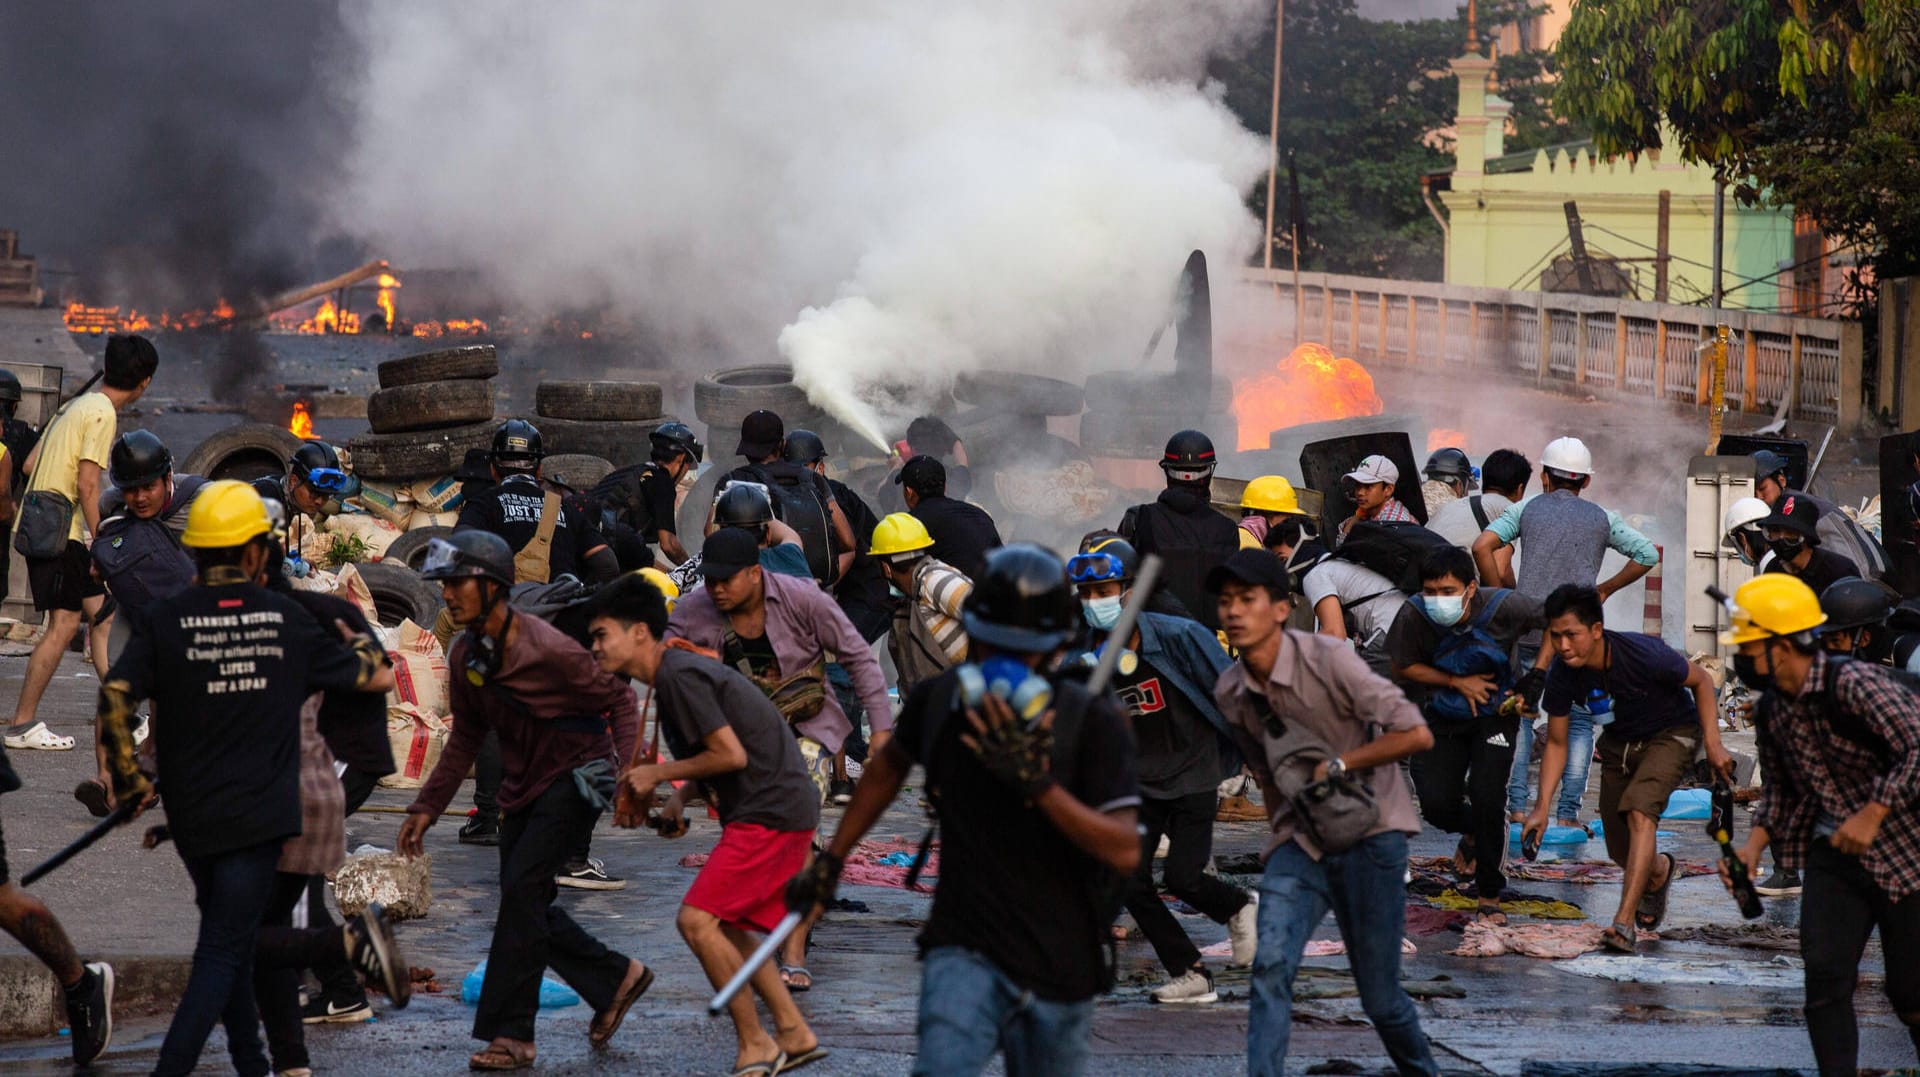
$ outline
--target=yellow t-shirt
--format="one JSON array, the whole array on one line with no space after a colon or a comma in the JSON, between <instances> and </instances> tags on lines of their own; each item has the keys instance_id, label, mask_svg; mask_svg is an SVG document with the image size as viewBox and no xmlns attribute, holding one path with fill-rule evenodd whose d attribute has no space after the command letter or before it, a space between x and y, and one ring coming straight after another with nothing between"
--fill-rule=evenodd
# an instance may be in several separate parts
<instances>
[{"instance_id":1,"label":"yellow t-shirt","mask_svg":"<svg viewBox=\"0 0 1920 1077\"><path fill-rule=\"evenodd\" d=\"M101 392L87 392L75 400L49 424L39 440L35 465L28 482L28 490L52 490L65 494L75 505L70 533L70 540L81 541L85 516L79 505L78 470L81 460L92 461L105 471L116 432L117 418L113 403Z\"/></svg>"}]
</instances>

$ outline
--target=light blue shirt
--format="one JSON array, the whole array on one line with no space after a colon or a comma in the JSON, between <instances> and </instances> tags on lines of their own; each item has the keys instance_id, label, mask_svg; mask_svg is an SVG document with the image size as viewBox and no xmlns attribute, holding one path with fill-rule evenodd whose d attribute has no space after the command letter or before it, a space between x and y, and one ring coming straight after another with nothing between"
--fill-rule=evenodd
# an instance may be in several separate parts
<instances>
[{"instance_id":1,"label":"light blue shirt","mask_svg":"<svg viewBox=\"0 0 1920 1077\"><path fill-rule=\"evenodd\" d=\"M1656 546L1643 534L1624 522L1617 512L1605 509L1609 525L1608 546L1634 562L1651 567L1660 563L1660 556ZM1512 505L1488 526L1487 530L1493 533L1504 543L1511 545L1521 538L1520 517L1526 505L1540 495L1536 494Z\"/></svg>"}]
</instances>

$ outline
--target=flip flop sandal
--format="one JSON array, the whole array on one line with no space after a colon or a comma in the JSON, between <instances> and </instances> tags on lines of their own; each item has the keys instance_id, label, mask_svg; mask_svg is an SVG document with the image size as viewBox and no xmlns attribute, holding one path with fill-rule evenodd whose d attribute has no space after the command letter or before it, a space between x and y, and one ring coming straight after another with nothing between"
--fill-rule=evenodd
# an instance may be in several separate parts
<instances>
[{"instance_id":1,"label":"flip flop sandal","mask_svg":"<svg viewBox=\"0 0 1920 1077\"><path fill-rule=\"evenodd\" d=\"M512 1048L489 1045L488 1047L470 1056L469 1065L471 1069L479 1071L503 1071L530 1068L534 1065L536 1054L530 1049L523 1055Z\"/></svg>"},{"instance_id":2,"label":"flip flop sandal","mask_svg":"<svg viewBox=\"0 0 1920 1077\"><path fill-rule=\"evenodd\" d=\"M1605 948L1614 952L1631 954L1637 951L1637 937L1632 923L1616 922L1601 932L1600 941Z\"/></svg>"},{"instance_id":3,"label":"flip flop sandal","mask_svg":"<svg viewBox=\"0 0 1920 1077\"><path fill-rule=\"evenodd\" d=\"M1636 908L1635 927L1650 932L1658 928L1666 915L1669 891L1677 874L1677 861L1671 853L1660 853L1668 862L1668 877L1660 888L1651 890L1644 894Z\"/></svg>"},{"instance_id":4,"label":"flip flop sandal","mask_svg":"<svg viewBox=\"0 0 1920 1077\"><path fill-rule=\"evenodd\" d=\"M631 1006L647 991L654 979L654 973L650 966L643 966L641 974L631 989L625 993L616 995L606 1010L596 1014L590 1026L589 1041L595 1047L605 1046L617 1032Z\"/></svg>"},{"instance_id":5,"label":"flip flop sandal","mask_svg":"<svg viewBox=\"0 0 1920 1077\"><path fill-rule=\"evenodd\" d=\"M813 1047L796 1055L790 1056L777 1072L784 1073L800 1068L814 1062L825 1059L829 1053L825 1048L816 1043Z\"/></svg>"},{"instance_id":6,"label":"flip flop sandal","mask_svg":"<svg viewBox=\"0 0 1920 1077\"><path fill-rule=\"evenodd\" d=\"M4 736L4 745L7 749L20 750L37 750L60 751L72 750L76 743L73 737L55 735L46 727L44 722L37 722L24 732L16 735L9 733Z\"/></svg>"},{"instance_id":7,"label":"flip flop sandal","mask_svg":"<svg viewBox=\"0 0 1920 1077\"><path fill-rule=\"evenodd\" d=\"M1481 903L1477 905L1475 915L1476 921L1491 924L1495 926L1506 926L1509 922L1507 916L1496 901L1491 903Z\"/></svg>"},{"instance_id":8,"label":"flip flop sandal","mask_svg":"<svg viewBox=\"0 0 1920 1077\"><path fill-rule=\"evenodd\" d=\"M779 972L783 983L791 993L795 993L809 991L813 983L813 978L809 970L803 966L791 966L783 964L779 966ZM805 977L806 983L794 983L794 977Z\"/></svg>"},{"instance_id":9,"label":"flip flop sandal","mask_svg":"<svg viewBox=\"0 0 1920 1077\"><path fill-rule=\"evenodd\" d=\"M788 1057L785 1052L780 1052L774 1059L749 1064L738 1068L731 1072L729 1077L776 1077L788 1064Z\"/></svg>"}]
</instances>

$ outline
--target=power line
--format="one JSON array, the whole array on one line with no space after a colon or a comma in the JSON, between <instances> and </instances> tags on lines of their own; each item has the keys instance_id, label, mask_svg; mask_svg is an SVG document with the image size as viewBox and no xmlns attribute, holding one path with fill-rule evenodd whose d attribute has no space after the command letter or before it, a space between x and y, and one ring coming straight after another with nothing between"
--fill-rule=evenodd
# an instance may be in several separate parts
<instances>
[{"instance_id":1,"label":"power line","mask_svg":"<svg viewBox=\"0 0 1920 1077\"><path fill-rule=\"evenodd\" d=\"M1564 246L1570 244L1570 237L1563 236L1558 243L1551 248L1529 268L1525 270L1508 286L1507 290L1516 290L1523 281L1540 269Z\"/></svg>"}]
</instances>

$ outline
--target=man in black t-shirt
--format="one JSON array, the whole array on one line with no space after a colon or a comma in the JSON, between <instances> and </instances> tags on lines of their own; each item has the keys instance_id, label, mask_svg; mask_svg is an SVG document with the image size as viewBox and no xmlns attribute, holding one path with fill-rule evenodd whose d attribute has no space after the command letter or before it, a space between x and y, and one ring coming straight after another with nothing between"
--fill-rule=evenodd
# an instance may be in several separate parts
<instances>
[{"instance_id":1,"label":"man in black t-shirt","mask_svg":"<svg viewBox=\"0 0 1920 1077\"><path fill-rule=\"evenodd\" d=\"M516 419L504 423L495 434L489 460L496 484L466 501L457 519L456 528L483 530L501 536L516 553L516 582L548 582L566 574L589 582L604 582L619 575L619 563L595 524L577 505L542 487L538 476L543 453L541 434L532 424ZM523 564L549 516L551 520L549 543L542 571L529 572Z\"/></svg>"},{"instance_id":2,"label":"man in black t-shirt","mask_svg":"<svg viewBox=\"0 0 1920 1077\"><path fill-rule=\"evenodd\" d=\"M235 1068L243 1073L266 1073L251 988L254 941L271 897L282 842L303 830L298 770L301 705L315 691L350 690L384 693L394 682L384 651L370 636L351 636L347 647L292 600L255 584L269 557L270 522L260 497L243 482L210 482L195 501L181 542L195 553L198 582L137 612L130 641L100 687L98 732L116 798L151 803L154 788L135 763L130 723L137 704L150 698L161 716L152 736L170 834L193 882L202 916L192 972L158 1057L157 1075L191 1073L215 1023L224 1021ZM355 942L384 956L390 940L361 934Z\"/></svg>"},{"instance_id":3,"label":"man in black t-shirt","mask_svg":"<svg viewBox=\"0 0 1920 1077\"><path fill-rule=\"evenodd\" d=\"M904 465L894 480L901 485L908 511L923 523L934 543L928 555L953 567L970 578L976 578L983 569L988 553L1003 544L992 517L977 506L947 496L947 472L939 460L931 456L916 456Z\"/></svg>"},{"instance_id":4,"label":"man in black t-shirt","mask_svg":"<svg viewBox=\"0 0 1920 1077\"><path fill-rule=\"evenodd\" d=\"M1775 506L1772 514L1760 522L1774 556L1763 571L1792 575L1802 580L1819 596L1838 579L1861 576L1860 568L1847 556L1823 546L1818 530L1820 511L1807 496L1790 492Z\"/></svg>"},{"instance_id":5,"label":"man in black t-shirt","mask_svg":"<svg viewBox=\"0 0 1920 1077\"><path fill-rule=\"evenodd\" d=\"M843 860L896 796L915 763L922 763L942 834L941 867L930 918L919 942L924 963L916 1072L978 1073L1001 1053L1009 1076L1080 1074L1086 1068L1093 998L1110 987L1109 932L1125 881L1141 860L1131 734L1110 696L1093 697L1071 680L1048 681L1040 673L1057 655L1079 616L1060 560L1037 546L1019 544L993 551L969 598L964 616L975 661L918 684L907 699L896 734L872 758L832 843L788 888L788 907L808 911L831 901Z\"/></svg>"},{"instance_id":6,"label":"man in black t-shirt","mask_svg":"<svg viewBox=\"0 0 1920 1077\"><path fill-rule=\"evenodd\" d=\"M616 824L631 827L642 823L660 783L684 780L658 815L646 820L665 838L685 834L684 803L699 789L719 814L722 836L684 898L677 916L677 927L716 988L730 980L752 949L747 933L768 933L784 918L784 882L803 865L819 818L819 798L796 742L781 714L750 680L717 661L664 643L668 619L664 596L648 580L630 574L595 596L588 615L594 655L603 670L651 685L661 733L673 760L637 759L624 772L616 805ZM751 981L773 1020L775 1035L769 1035L756 1016L751 993L736 993L729 1007L738 1038L735 1072L760 1064L777 1073L826 1056L773 965L762 965Z\"/></svg>"}]
</instances>

